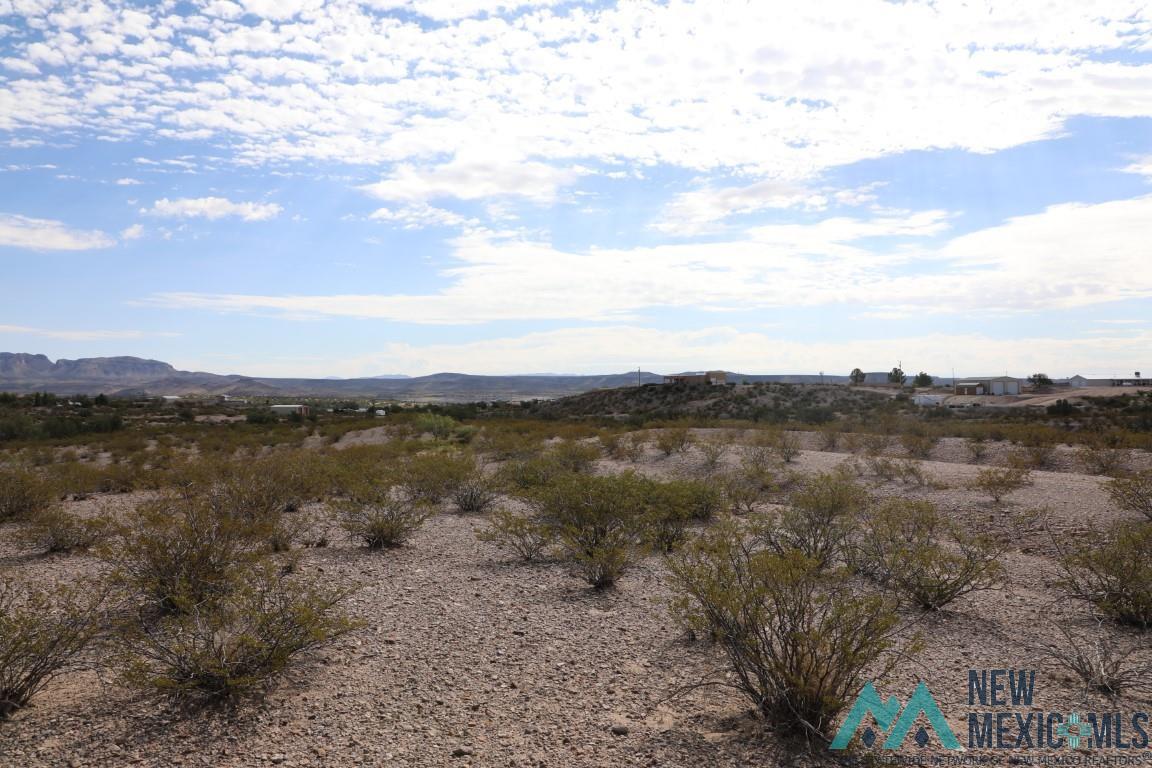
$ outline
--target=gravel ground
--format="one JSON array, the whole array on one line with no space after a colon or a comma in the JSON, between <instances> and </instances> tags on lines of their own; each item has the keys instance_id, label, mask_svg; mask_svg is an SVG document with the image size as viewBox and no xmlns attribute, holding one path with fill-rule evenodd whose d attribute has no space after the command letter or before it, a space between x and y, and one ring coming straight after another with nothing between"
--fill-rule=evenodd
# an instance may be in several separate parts
<instances>
[{"instance_id":1,"label":"gravel ground","mask_svg":"<svg viewBox=\"0 0 1152 768\"><path fill-rule=\"evenodd\" d=\"M0 766L570 766L777 766L829 762L779 737L731 690L710 686L672 695L724 668L717 649L688 639L668 613L664 566L652 557L628 573L614 592L597 595L559 563L523 565L474 536L484 520L445 513L435 517L401 549L372 553L340 538L328 548L302 551L302 571L336 583L361 585L347 607L365 625L301 660L263 699L232 710L187 712L125 690L99 669L62 676L0 730ZM1095 629L1084 606L1066 601L1054 587L1053 537L1086 536L1122 515L1110 508L1098 478L1068 471L1036 472L1033 484L996 506L964 486L980 468L962 462L962 446L944 440L924 466L934 486L880 485L875 492L927 498L964 523L1012 537L1006 588L966 596L934 616L907 615L924 641L924 650L880 682L881 692L906 697L919 679L927 680L962 741L967 733L967 669L1010 668L1038 669L1036 707L1048 711L1152 709L1146 695L1113 700L1086 693L1038 652L1038 643L1057 639L1052 620ZM70 579L99 571L99 562L85 555L40 557L16 540L14 524L0 525L0 569L30 579ZM659 477L695 473L701 461L695 452L663 458L652 449L636 469ZM834 468L849 456L806 449L791 466L804 474ZM1045 508L1042 522L1020 530L1008 524L1008 511ZM139 495L103 496L73 504L123 509ZM597 471L610 472L633 466L604 460Z\"/></svg>"}]
</instances>

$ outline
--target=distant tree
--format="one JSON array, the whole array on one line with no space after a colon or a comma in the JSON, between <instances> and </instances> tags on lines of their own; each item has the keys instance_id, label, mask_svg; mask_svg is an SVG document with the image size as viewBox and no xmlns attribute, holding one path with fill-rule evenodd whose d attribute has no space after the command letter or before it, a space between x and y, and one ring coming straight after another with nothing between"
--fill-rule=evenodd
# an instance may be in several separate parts
<instances>
[{"instance_id":1,"label":"distant tree","mask_svg":"<svg viewBox=\"0 0 1152 768\"><path fill-rule=\"evenodd\" d=\"M899 384L899 385L903 386L907 380L907 377L901 368L895 366L888 375L888 379L889 383Z\"/></svg>"},{"instance_id":2,"label":"distant tree","mask_svg":"<svg viewBox=\"0 0 1152 768\"><path fill-rule=\"evenodd\" d=\"M866 377L864 372L859 368L854 368L849 375L850 382L854 385L859 385L863 383Z\"/></svg>"},{"instance_id":3,"label":"distant tree","mask_svg":"<svg viewBox=\"0 0 1152 768\"><path fill-rule=\"evenodd\" d=\"M921 371L913 378L913 386L918 387L931 387L934 383L933 377L925 372Z\"/></svg>"},{"instance_id":4,"label":"distant tree","mask_svg":"<svg viewBox=\"0 0 1152 768\"><path fill-rule=\"evenodd\" d=\"M1037 389L1047 388L1053 385L1052 379L1046 373L1035 373L1028 377L1028 381Z\"/></svg>"},{"instance_id":5,"label":"distant tree","mask_svg":"<svg viewBox=\"0 0 1152 768\"><path fill-rule=\"evenodd\" d=\"M101 393L94 398L93 403L98 406L104 406L109 404L109 399L105 394Z\"/></svg>"}]
</instances>

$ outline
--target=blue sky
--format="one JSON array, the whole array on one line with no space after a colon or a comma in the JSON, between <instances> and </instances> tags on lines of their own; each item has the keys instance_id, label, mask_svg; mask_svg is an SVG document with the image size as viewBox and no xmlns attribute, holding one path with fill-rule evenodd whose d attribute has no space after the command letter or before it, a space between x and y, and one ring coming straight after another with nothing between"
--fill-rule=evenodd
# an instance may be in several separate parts
<instances>
[{"instance_id":1,"label":"blue sky","mask_svg":"<svg viewBox=\"0 0 1152 768\"><path fill-rule=\"evenodd\" d=\"M53 358L129 354L162 359L186 369L288 376L348 376L452 370L478 373L668 371L715 368L761 373L904 369L942 374L1123 374L1152 368L1152 12L1146 2L830 1L806 7L771 2L399 0L190 0L149 2L0 0L0 350L42 352Z\"/></svg>"}]
</instances>

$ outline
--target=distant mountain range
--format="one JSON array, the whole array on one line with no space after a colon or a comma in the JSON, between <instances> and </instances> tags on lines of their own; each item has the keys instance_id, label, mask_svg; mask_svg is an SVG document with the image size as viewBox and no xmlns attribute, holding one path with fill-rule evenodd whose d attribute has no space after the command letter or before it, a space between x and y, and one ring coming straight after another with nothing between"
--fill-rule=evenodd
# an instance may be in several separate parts
<instances>
[{"instance_id":1,"label":"distant mountain range","mask_svg":"<svg viewBox=\"0 0 1152 768\"><path fill-rule=\"evenodd\" d=\"M0 391L22 392L49 391L59 394L106 394L115 396L208 395L266 398L302 397L367 398L427 401L514 400L560 397L598 389L635 386L638 380L637 372L601 375L567 375L545 374L493 376L446 373L409 377L398 374L361 378L274 378L181 371L164 362L125 356L52 361L43 354L0 353ZM729 381L770 381L792 383L846 383L847 376L791 375L749 375L729 372ZM663 377L650 371L639 374L640 383L659 383Z\"/></svg>"}]
</instances>

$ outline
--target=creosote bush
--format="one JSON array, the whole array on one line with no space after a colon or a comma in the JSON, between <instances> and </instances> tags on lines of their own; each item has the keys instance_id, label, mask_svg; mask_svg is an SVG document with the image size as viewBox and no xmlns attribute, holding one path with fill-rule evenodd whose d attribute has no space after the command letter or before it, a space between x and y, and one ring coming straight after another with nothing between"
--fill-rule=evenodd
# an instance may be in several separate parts
<instances>
[{"instance_id":1,"label":"creosote bush","mask_svg":"<svg viewBox=\"0 0 1152 768\"><path fill-rule=\"evenodd\" d=\"M161 612L180 613L226 594L244 577L249 566L259 558L258 545L264 530L226 507L219 506L222 498L185 495L169 495L142 504L125 524L120 525L119 538L101 552L102 557L114 566L113 578L153 603Z\"/></svg>"},{"instance_id":2,"label":"creosote bush","mask_svg":"<svg viewBox=\"0 0 1152 768\"><path fill-rule=\"evenodd\" d=\"M1120 622L1146 629L1152 626L1152 523L1124 521L1114 525L1098 541L1082 542L1062 554L1061 561L1064 572L1060 584L1069 595L1090 602L1105 616Z\"/></svg>"},{"instance_id":3,"label":"creosote bush","mask_svg":"<svg viewBox=\"0 0 1152 768\"><path fill-rule=\"evenodd\" d=\"M96 635L105 591L84 586L58 586L46 589L20 585L5 574L0 579L0 720L7 718L12 712L24 706L53 678L69 669Z\"/></svg>"},{"instance_id":4,"label":"creosote bush","mask_svg":"<svg viewBox=\"0 0 1152 768\"><path fill-rule=\"evenodd\" d=\"M694 441L690 431L687 427L674 427L658 430L656 434L656 447L666 456L687 451Z\"/></svg>"},{"instance_id":5,"label":"creosote bush","mask_svg":"<svg viewBox=\"0 0 1152 768\"><path fill-rule=\"evenodd\" d=\"M618 475L606 476L562 475L549 484L533 491L527 499L538 515L553 531L560 548L585 580L597 590L611 588L638 557L644 525L643 516L648 483L633 473L628 472Z\"/></svg>"},{"instance_id":6,"label":"creosote bush","mask_svg":"<svg viewBox=\"0 0 1152 768\"><path fill-rule=\"evenodd\" d=\"M1003 580L1003 569L999 562L1006 549L992 538L970 533L942 517L932 503L923 500L889 499L878 503L861 516L861 530L851 558L856 569L926 611L939 610L961 596L972 592L994 588Z\"/></svg>"},{"instance_id":7,"label":"creosote bush","mask_svg":"<svg viewBox=\"0 0 1152 768\"><path fill-rule=\"evenodd\" d=\"M448 497L463 483L477 471L475 460L471 456L452 453L429 452L418 454L407 459L396 469L395 476L399 485L410 499L421 504L436 505Z\"/></svg>"},{"instance_id":8,"label":"creosote bush","mask_svg":"<svg viewBox=\"0 0 1152 768\"><path fill-rule=\"evenodd\" d=\"M546 558L555 541L554 529L536 515L513 512L505 508L495 510L490 516L488 527L477 532L477 538L482 541L493 543L502 548L510 550L526 562L535 562Z\"/></svg>"},{"instance_id":9,"label":"creosote bush","mask_svg":"<svg viewBox=\"0 0 1152 768\"><path fill-rule=\"evenodd\" d=\"M1139 472L1107 481L1104 486L1111 500L1123 509L1139 513L1152 521L1152 469Z\"/></svg>"},{"instance_id":10,"label":"creosote bush","mask_svg":"<svg viewBox=\"0 0 1152 768\"><path fill-rule=\"evenodd\" d=\"M733 687L747 697L763 715L781 726L813 738L826 738L837 716L859 690L865 670L874 666L889 648L899 624L893 603L884 597L859 591L843 572L822 569L818 563L795 550L777 552L765 548L735 520L723 520L669 559L670 581L680 595L675 607L687 624L705 630L724 650L733 674L716 683Z\"/></svg>"},{"instance_id":11,"label":"creosote bush","mask_svg":"<svg viewBox=\"0 0 1152 768\"><path fill-rule=\"evenodd\" d=\"M0 522L12 519L19 519L28 517L48 506L54 498L54 487L39 473L25 469L0 469Z\"/></svg>"},{"instance_id":12,"label":"creosote bush","mask_svg":"<svg viewBox=\"0 0 1152 768\"><path fill-rule=\"evenodd\" d=\"M1077 632L1073 632L1061 625L1054 626L1064 638L1062 642L1043 644L1040 649L1044 654L1078 677L1086 689L1096 691L1111 696L1121 695L1131 690L1145 687L1152 671L1152 663L1144 653L1145 648L1143 643L1127 641L1115 637L1102 629L1092 636Z\"/></svg>"},{"instance_id":13,"label":"creosote bush","mask_svg":"<svg viewBox=\"0 0 1152 768\"><path fill-rule=\"evenodd\" d=\"M977 475L970 485L971 488L985 493L998 503L1009 494L1026 486L1030 483L1030 470L1022 467L1011 467L1001 468L989 467L978 471Z\"/></svg>"},{"instance_id":14,"label":"creosote bush","mask_svg":"<svg viewBox=\"0 0 1152 768\"><path fill-rule=\"evenodd\" d=\"M112 524L105 516L83 517L58 505L46 508L33 515L21 532L21 538L33 546L50 553L89 549L112 534Z\"/></svg>"},{"instance_id":15,"label":"creosote bush","mask_svg":"<svg viewBox=\"0 0 1152 768\"><path fill-rule=\"evenodd\" d=\"M965 439L964 446L968 453L971 463L979 463L987 453L988 446L983 437L978 436Z\"/></svg>"},{"instance_id":16,"label":"creosote bush","mask_svg":"<svg viewBox=\"0 0 1152 768\"><path fill-rule=\"evenodd\" d=\"M427 503L411 496L408 489L375 482L365 479L360 486L349 490L349 496L334 502L341 524L353 539L361 540L369 549L391 548L402 545L434 513L434 509Z\"/></svg>"},{"instance_id":17,"label":"creosote bush","mask_svg":"<svg viewBox=\"0 0 1152 768\"><path fill-rule=\"evenodd\" d=\"M759 528L759 533L769 547L779 553L797 550L821 567L826 567L840 556L856 522L856 517L868 501L868 493L854 481L847 472L839 471L830 473L821 473L806 479L802 486L792 493L788 504L783 510L765 517Z\"/></svg>"},{"instance_id":18,"label":"creosote bush","mask_svg":"<svg viewBox=\"0 0 1152 768\"><path fill-rule=\"evenodd\" d=\"M476 467L473 471L458 484L451 492L450 499L456 511L462 514L482 514L487 512L497 500L498 496L496 492L494 480L487 476L480 467Z\"/></svg>"},{"instance_id":19,"label":"creosote bush","mask_svg":"<svg viewBox=\"0 0 1152 768\"><path fill-rule=\"evenodd\" d=\"M289 579L268 566L254 570L246 580L220 601L192 606L184 613L157 622L145 615L121 641L124 666L124 680L131 685L179 697L210 699L228 698L254 690L284 670L296 655L351 630L357 625L335 610L352 592Z\"/></svg>"}]
</instances>

